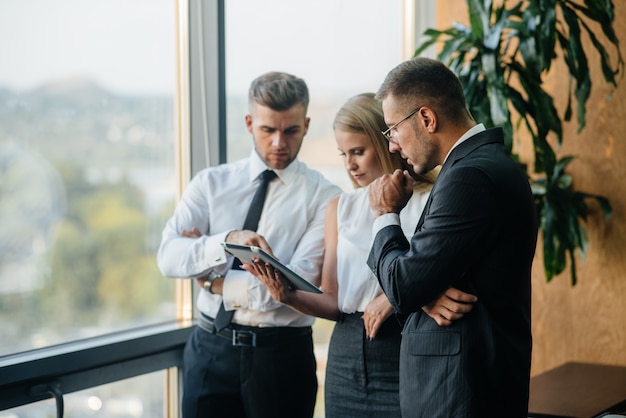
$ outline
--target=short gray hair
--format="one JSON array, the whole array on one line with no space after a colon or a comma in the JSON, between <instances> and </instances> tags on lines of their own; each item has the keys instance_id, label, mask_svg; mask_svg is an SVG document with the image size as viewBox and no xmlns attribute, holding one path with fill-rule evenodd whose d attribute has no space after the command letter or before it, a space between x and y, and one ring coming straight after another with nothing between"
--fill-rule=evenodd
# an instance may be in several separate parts
<instances>
[{"instance_id":1,"label":"short gray hair","mask_svg":"<svg viewBox=\"0 0 626 418\"><path fill-rule=\"evenodd\" d=\"M293 75L282 72L268 72L256 78L251 84L248 97L250 110L252 110L253 104L257 104L268 107L273 110L277 111L281 111L289 109L300 102L307 111L309 102L309 95L308 88L304 80Z\"/></svg>"}]
</instances>

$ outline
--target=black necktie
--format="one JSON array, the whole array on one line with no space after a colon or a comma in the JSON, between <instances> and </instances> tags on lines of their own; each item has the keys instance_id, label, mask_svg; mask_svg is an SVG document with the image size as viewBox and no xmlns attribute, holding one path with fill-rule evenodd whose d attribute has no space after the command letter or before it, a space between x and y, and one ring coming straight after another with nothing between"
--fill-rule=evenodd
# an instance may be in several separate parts
<instances>
[{"instance_id":1,"label":"black necktie","mask_svg":"<svg viewBox=\"0 0 626 418\"><path fill-rule=\"evenodd\" d=\"M260 183L252 200L242 229L256 231L264 204L268 186L269 183L277 176L275 172L270 170L266 170L260 174ZM226 311L223 303L222 303L217 314L214 322L215 328L217 332L227 327L231 323L235 310ZM240 260L234 259L232 268L240 270Z\"/></svg>"}]
</instances>

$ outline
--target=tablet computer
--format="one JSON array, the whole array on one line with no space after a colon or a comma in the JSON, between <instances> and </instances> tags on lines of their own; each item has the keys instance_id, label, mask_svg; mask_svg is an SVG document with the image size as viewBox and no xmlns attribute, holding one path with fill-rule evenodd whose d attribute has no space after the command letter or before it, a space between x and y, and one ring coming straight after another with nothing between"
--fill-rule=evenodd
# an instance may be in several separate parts
<instances>
[{"instance_id":1,"label":"tablet computer","mask_svg":"<svg viewBox=\"0 0 626 418\"><path fill-rule=\"evenodd\" d=\"M283 274L293 288L314 293L323 293L321 289L312 284L283 264L281 262L259 247L253 246L234 244L223 242L222 245L227 252L248 264L252 264L251 259L258 258L268 263Z\"/></svg>"}]
</instances>

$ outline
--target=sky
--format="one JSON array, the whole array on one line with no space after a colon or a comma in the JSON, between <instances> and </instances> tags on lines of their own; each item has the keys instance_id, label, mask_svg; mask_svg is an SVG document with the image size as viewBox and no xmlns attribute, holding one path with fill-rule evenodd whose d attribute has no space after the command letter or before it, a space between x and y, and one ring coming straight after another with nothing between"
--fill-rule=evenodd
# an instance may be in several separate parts
<instances>
[{"instance_id":1,"label":"sky","mask_svg":"<svg viewBox=\"0 0 626 418\"><path fill-rule=\"evenodd\" d=\"M232 91L238 88L245 92L250 81L262 72L276 70L291 72L305 79L313 91L345 89L357 93L367 90L376 89L388 71L401 60L402 46L402 0L281 0L226 1L228 21L227 49L228 77L246 82L239 86L231 86Z\"/></svg>"},{"instance_id":2,"label":"sky","mask_svg":"<svg viewBox=\"0 0 626 418\"><path fill-rule=\"evenodd\" d=\"M175 68L172 57L175 52L174 21L175 2L171 0L0 0L0 85L20 89L29 89L55 78L74 76L88 77L108 88L121 93L162 93L174 88ZM227 82L232 91L245 93L251 80L265 71L278 70L291 72L305 79L311 88L316 90L339 89L355 93L375 89L387 73L401 58L401 26L402 0L226 0L227 26Z\"/></svg>"},{"instance_id":3,"label":"sky","mask_svg":"<svg viewBox=\"0 0 626 418\"><path fill-rule=\"evenodd\" d=\"M164 85L172 92L175 68L171 61L175 50L174 27L174 1L168 0L0 0L0 86L9 86L20 89L29 89L55 78L79 76L91 78L104 86L120 92L129 93L164 92Z\"/></svg>"}]
</instances>

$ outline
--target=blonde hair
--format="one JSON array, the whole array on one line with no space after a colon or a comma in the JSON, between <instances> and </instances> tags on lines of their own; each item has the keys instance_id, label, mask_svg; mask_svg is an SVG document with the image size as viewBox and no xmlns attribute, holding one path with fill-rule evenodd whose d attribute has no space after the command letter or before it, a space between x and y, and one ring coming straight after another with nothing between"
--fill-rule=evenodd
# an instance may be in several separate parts
<instances>
[{"instance_id":1,"label":"blonde hair","mask_svg":"<svg viewBox=\"0 0 626 418\"><path fill-rule=\"evenodd\" d=\"M387 129L384 119L381 103L375 97L374 93L363 93L352 97L340 108L335 117L333 124L333 130L339 129L347 132L360 133L365 135L370 139L383 172L389 174L393 173L396 169L407 170L414 180L414 189L418 191L430 189L436 178L439 169L430 171L424 175L420 175L414 172L412 167L398 154L389 152L387 139L380 132ZM361 187L349 176L355 188Z\"/></svg>"}]
</instances>

